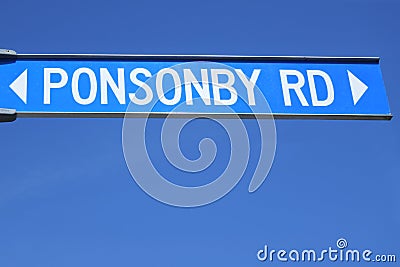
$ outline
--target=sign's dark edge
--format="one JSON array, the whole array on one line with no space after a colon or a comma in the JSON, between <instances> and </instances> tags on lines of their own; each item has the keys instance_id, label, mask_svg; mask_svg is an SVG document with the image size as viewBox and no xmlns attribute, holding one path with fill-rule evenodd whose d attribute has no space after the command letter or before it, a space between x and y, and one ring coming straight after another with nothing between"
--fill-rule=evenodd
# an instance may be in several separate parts
<instances>
[{"instance_id":1,"label":"sign's dark edge","mask_svg":"<svg viewBox=\"0 0 400 267\"><path fill-rule=\"evenodd\" d=\"M20 54L14 55L0 54L0 59L9 61L24 60L46 59L47 60L103 60L108 61L112 60L131 61L173 61L177 62L198 61L230 62L292 62L335 63L356 63L375 64L379 63L380 59L379 57L328 57L306 56L250 56L228 55L164 55L116 54Z\"/></svg>"},{"instance_id":2,"label":"sign's dark edge","mask_svg":"<svg viewBox=\"0 0 400 267\"><path fill-rule=\"evenodd\" d=\"M16 114L18 118L148 118L165 118L169 117L176 118L197 118L202 117L220 119L218 118L225 119L235 118L250 119L254 118L265 119L310 119L319 120L323 119L334 120L391 120L393 116L390 114L371 114L367 115L363 114L257 114L249 113L227 114L219 113L221 114L207 113L165 113L161 112L157 113L123 113L125 112L117 113L82 113L48 112L44 113L25 112Z\"/></svg>"}]
</instances>

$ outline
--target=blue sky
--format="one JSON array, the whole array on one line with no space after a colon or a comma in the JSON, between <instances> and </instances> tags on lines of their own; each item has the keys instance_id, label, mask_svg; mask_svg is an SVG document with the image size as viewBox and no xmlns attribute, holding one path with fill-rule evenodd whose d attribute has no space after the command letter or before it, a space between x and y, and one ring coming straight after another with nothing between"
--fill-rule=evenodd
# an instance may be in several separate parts
<instances>
[{"instance_id":1,"label":"blue sky","mask_svg":"<svg viewBox=\"0 0 400 267\"><path fill-rule=\"evenodd\" d=\"M252 174L247 172L236 188L224 198L208 206L191 209L176 208L162 204L145 194L134 182L124 161L121 140L122 119L19 119L13 123L0 125L0 266L259 266L271 264L258 262L255 254L266 244L274 248L320 249L335 245L337 238L345 237L351 248L370 249L382 254L398 253L400 234L400 180L399 101L400 97L398 68L400 40L398 16L400 5L397 1L348 0L319 1L247 1L240 3L229 1L84 1L2 1L0 46L22 53L81 53L182 54L285 55L334 56L381 56L381 68L393 117L392 121L347 121L277 120L277 152L270 174L259 190L253 194L246 192ZM338 262L334 266L352 265Z\"/></svg>"}]
</instances>

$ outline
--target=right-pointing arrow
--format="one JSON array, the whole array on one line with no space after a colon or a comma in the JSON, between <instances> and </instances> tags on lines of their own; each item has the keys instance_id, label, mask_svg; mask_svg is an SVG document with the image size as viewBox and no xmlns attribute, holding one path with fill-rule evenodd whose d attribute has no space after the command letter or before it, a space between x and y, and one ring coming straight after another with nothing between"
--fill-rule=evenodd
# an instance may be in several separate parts
<instances>
[{"instance_id":1,"label":"right-pointing arrow","mask_svg":"<svg viewBox=\"0 0 400 267\"><path fill-rule=\"evenodd\" d=\"M350 85L350 87L352 92L353 102L355 106L364 94L368 88L369 87L365 84L352 73L348 70L347 71L349 79Z\"/></svg>"},{"instance_id":2,"label":"right-pointing arrow","mask_svg":"<svg viewBox=\"0 0 400 267\"><path fill-rule=\"evenodd\" d=\"M27 69L17 77L9 86L24 103L27 104Z\"/></svg>"}]
</instances>

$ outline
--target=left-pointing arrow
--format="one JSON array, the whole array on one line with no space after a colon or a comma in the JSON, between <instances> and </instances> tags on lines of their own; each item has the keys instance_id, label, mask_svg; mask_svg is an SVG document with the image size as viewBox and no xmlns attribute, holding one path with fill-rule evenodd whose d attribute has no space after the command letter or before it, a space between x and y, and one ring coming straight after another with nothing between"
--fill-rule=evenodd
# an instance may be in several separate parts
<instances>
[{"instance_id":1,"label":"left-pointing arrow","mask_svg":"<svg viewBox=\"0 0 400 267\"><path fill-rule=\"evenodd\" d=\"M9 86L22 101L26 104L27 104L27 77L28 71L27 69L17 77Z\"/></svg>"}]
</instances>

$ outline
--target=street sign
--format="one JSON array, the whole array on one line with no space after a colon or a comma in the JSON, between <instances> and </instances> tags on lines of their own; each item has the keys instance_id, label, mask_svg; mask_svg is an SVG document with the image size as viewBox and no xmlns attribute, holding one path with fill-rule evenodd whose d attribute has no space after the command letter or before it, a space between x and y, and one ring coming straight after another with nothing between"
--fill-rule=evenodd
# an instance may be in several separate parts
<instances>
[{"instance_id":1,"label":"street sign","mask_svg":"<svg viewBox=\"0 0 400 267\"><path fill-rule=\"evenodd\" d=\"M271 112L258 106L261 98L266 100L273 115L277 118L373 119L390 119L391 115L379 63L379 58L326 58L302 57L201 56L102 55L7 55L0 58L0 108L16 109L19 117L61 117L65 116L94 117L123 117L127 111L133 115L148 114L182 114L261 115ZM221 109L222 105L231 109ZM176 112L177 105L182 107Z\"/></svg>"}]
</instances>

